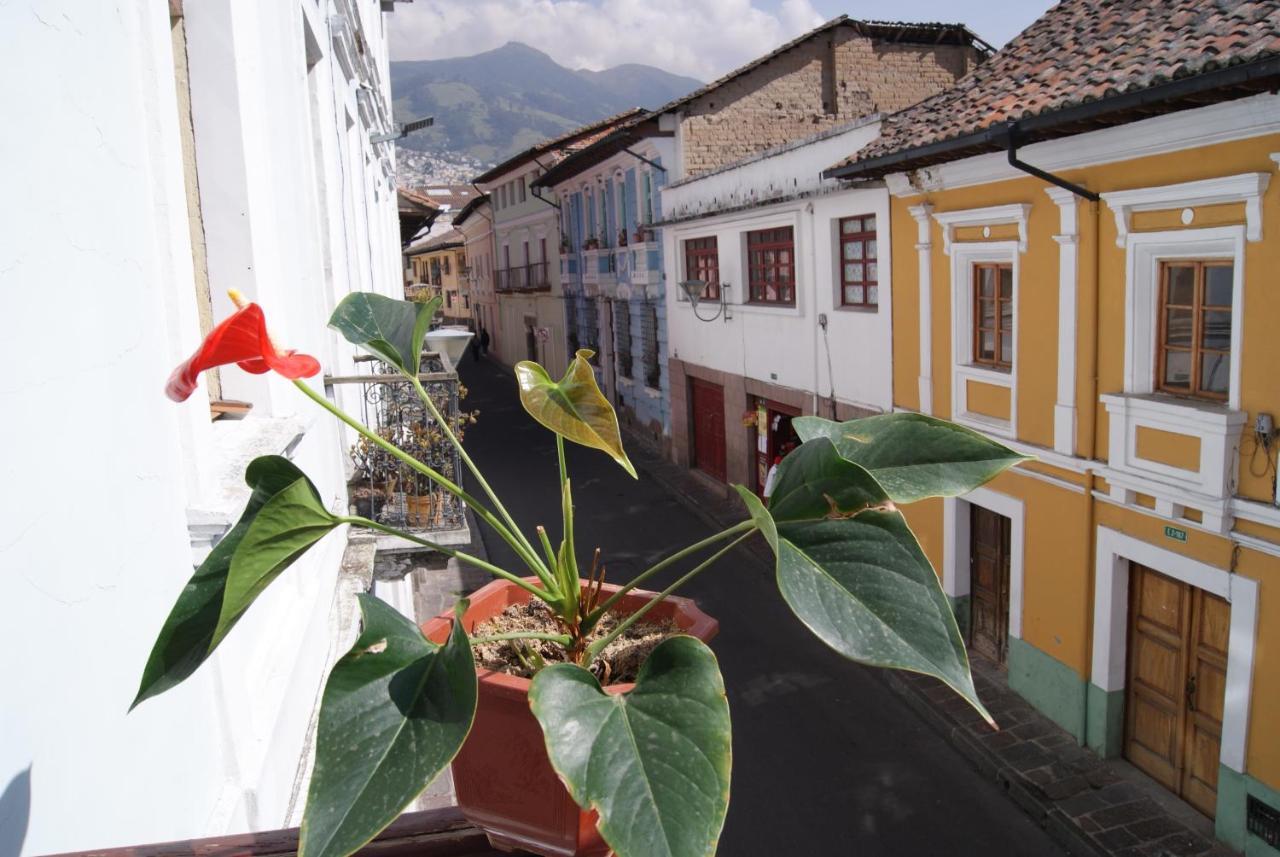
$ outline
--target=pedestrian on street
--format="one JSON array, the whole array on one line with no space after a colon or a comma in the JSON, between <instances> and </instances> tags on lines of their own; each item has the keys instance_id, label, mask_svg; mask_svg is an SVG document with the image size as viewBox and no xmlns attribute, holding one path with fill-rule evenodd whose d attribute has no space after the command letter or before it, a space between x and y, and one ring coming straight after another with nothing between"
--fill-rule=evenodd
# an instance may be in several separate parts
<instances>
[{"instance_id":1,"label":"pedestrian on street","mask_svg":"<svg viewBox=\"0 0 1280 857\"><path fill-rule=\"evenodd\" d=\"M480 350L483 355L487 356L490 339L489 333L485 327L481 326L479 340Z\"/></svg>"}]
</instances>

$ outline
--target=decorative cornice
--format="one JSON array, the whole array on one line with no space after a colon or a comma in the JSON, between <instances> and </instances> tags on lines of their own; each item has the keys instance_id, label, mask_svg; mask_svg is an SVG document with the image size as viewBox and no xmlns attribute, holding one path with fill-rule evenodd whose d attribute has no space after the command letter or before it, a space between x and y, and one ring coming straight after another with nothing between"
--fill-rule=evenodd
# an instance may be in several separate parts
<instances>
[{"instance_id":1,"label":"decorative cornice","mask_svg":"<svg viewBox=\"0 0 1280 857\"><path fill-rule=\"evenodd\" d=\"M1256 172L1162 186L1102 193L1101 197L1111 209L1115 217L1118 247L1125 248L1130 228L1130 215L1136 211L1150 211L1228 203L1244 202L1246 219L1246 239L1252 243L1262 239L1262 219L1261 198L1268 186L1270 177L1268 173Z\"/></svg>"},{"instance_id":2,"label":"decorative cornice","mask_svg":"<svg viewBox=\"0 0 1280 857\"><path fill-rule=\"evenodd\" d=\"M1027 220L1031 208L1030 204L1022 203L976 209L943 212L933 214L933 219L943 227L944 253L950 256L956 227L962 226L1018 224L1018 244L1019 252L1025 252L1027 245Z\"/></svg>"}]
</instances>

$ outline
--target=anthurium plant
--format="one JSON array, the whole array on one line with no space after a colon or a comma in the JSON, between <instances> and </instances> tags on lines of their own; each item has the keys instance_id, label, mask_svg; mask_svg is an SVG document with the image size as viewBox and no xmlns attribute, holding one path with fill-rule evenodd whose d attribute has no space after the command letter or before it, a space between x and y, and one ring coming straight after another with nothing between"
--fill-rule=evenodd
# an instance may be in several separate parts
<instances>
[{"instance_id":1,"label":"anthurium plant","mask_svg":"<svg viewBox=\"0 0 1280 857\"><path fill-rule=\"evenodd\" d=\"M511 569L364 518L329 512L309 478L283 456L258 457L245 472L252 493L241 518L196 570L165 621L143 672L134 706L181 683L207 660L258 596L305 551L339 526L350 525L388 532L490 572L542 601L556 618L556 633L522 632L470 639L458 620L443 645L430 642L413 623L371 596L361 596L362 630L352 649L333 666L322 695L312 775L301 834L302 857L350 855L382 830L449 764L467 738L477 705L477 674L471 646L498 639L534 638L563 648L564 658L535 672L529 695L532 712L543 728L549 760L577 803L598 813L600 833L619 857L699 857L713 853L726 815L730 780L730 717L721 675L711 649L692 636L669 636L651 652L630 692L607 694L591 669L602 649L655 606L750 537L761 535L775 556L778 592L802 623L834 650L857 662L935 675L990 719L975 693L963 641L934 571L902 514L904 503L968 493L1024 457L965 428L919 414L897 413L840 423L810 416L793 420L802 443L781 462L768 506L743 486L735 486L746 508L742 522L667 556L603 599L598 580L583 580L578 545L592 542L576 522L565 440L602 451L635 478L612 408L596 384L588 350L579 351L559 381L531 361L516 365L519 394L527 413L552 432L558 453L561 506L558 533L539 525L531 535L521 531L419 381L421 346L439 302L413 303L358 292L340 302L329 326L398 370L460 454L480 498L352 418L302 380L319 372L318 362L273 343L260 308L249 303L215 329L192 358L176 369L166 390L177 400L190 395L200 371L234 362L253 372L273 370L293 379L300 392L379 448L467 504L490 531L510 545L524 567ZM684 572L602 635L590 633L626 594L668 569Z\"/></svg>"}]
</instances>

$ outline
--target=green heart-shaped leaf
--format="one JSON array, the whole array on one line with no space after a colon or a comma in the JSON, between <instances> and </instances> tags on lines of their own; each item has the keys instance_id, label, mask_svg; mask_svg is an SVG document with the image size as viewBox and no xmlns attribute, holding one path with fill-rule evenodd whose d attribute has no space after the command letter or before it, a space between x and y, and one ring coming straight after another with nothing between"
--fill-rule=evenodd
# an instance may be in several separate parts
<instances>
[{"instance_id":1,"label":"green heart-shaped leaf","mask_svg":"<svg viewBox=\"0 0 1280 857\"><path fill-rule=\"evenodd\" d=\"M228 577L236 552L258 516L273 498L305 479L303 472L282 456L263 456L252 461L246 471L246 481L253 490L245 509L237 523L216 545L185 586L161 629L147 662L137 695L131 706L135 707L144 700L172 688L190 676L208 657L242 612L231 618L216 635L226 593Z\"/></svg>"},{"instance_id":2,"label":"green heart-shaped leaf","mask_svg":"<svg viewBox=\"0 0 1280 857\"><path fill-rule=\"evenodd\" d=\"M217 645L240 617L264 589L303 553L341 523L325 509L316 489L307 477L301 476L275 494L262 506L248 528L232 556L213 645Z\"/></svg>"},{"instance_id":3,"label":"green heart-shaped leaf","mask_svg":"<svg viewBox=\"0 0 1280 857\"><path fill-rule=\"evenodd\" d=\"M431 644L411 621L372 595L359 596L364 628L351 650L332 668L323 692L316 737L316 755L300 837L300 854L304 857L344 857L355 852L391 823L454 758L469 733L477 705L477 678L469 643L460 621L456 621L444 646ZM456 610L460 619L467 603L462 601Z\"/></svg>"},{"instance_id":4,"label":"green heart-shaped leaf","mask_svg":"<svg viewBox=\"0 0 1280 857\"><path fill-rule=\"evenodd\" d=\"M954 689L991 721L974 688L964 644L948 601L932 567L905 520L866 469L840 456L829 438L821 437L804 443L782 462L768 510L776 527L777 578L781 593L798 618L829 646L852 660L874 666L904 669L935 676Z\"/></svg>"},{"instance_id":5,"label":"green heart-shaped leaf","mask_svg":"<svg viewBox=\"0 0 1280 857\"><path fill-rule=\"evenodd\" d=\"M606 452L635 478L637 474L623 447L615 411L599 389L589 360L594 352L583 348L577 352L563 379L558 383L553 381L542 366L532 361L520 361L515 368L521 402L528 413L543 426L571 441Z\"/></svg>"},{"instance_id":6,"label":"green heart-shaped leaf","mask_svg":"<svg viewBox=\"0 0 1280 857\"><path fill-rule=\"evenodd\" d=\"M407 375L416 376L420 370L422 344L431 322L441 303L439 296L422 303L398 300L374 293L356 292L346 296L335 309L329 321L329 326L337 330L350 342L362 346L398 368Z\"/></svg>"},{"instance_id":7,"label":"green heart-shaped leaf","mask_svg":"<svg viewBox=\"0 0 1280 857\"><path fill-rule=\"evenodd\" d=\"M891 413L841 423L811 416L795 418L792 424L803 442L822 436L829 438L843 457L868 469L895 502L906 503L929 497L962 495L985 483L1006 469L1029 458L962 426L924 415L911 413Z\"/></svg>"},{"instance_id":8,"label":"green heart-shaped leaf","mask_svg":"<svg viewBox=\"0 0 1280 857\"><path fill-rule=\"evenodd\" d=\"M713 652L694 637L676 636L659 643L642 666L634 689L625 694L606 694L592 674L573 664L557 664L541 670L531 683L531 708L543 727L551 763L579 805L599 812L598 831L619 857L705 857L714 853L727 810L731 763L730 718L723 682Z\"/></svg>"},{"instance_id":9,"label":"green heart-shaped leaf","mask_svg":"<svg viewBox=\"0 0 1280 857\"><path fill-rule=\"evenodd\" d=\"M773 550L777 553L777 531L772 517L767 509L754 492L742 485L736 484L732 486L740 496L747 508L749 514L757 528Z\"/></svg>"}]
</instances>

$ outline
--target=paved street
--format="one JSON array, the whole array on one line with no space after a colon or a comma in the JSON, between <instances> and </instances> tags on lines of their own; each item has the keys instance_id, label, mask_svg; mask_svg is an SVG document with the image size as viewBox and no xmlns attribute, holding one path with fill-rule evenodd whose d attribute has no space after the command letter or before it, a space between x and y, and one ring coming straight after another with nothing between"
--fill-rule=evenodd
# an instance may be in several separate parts
<instances>
[{"instance_id":1,"label":"paved street","mask_svg":"<svg viewBox=\"0 0 1280 857\"><path fill-rule=\"evenodd\" d=\"M734 764L730 810L719 853L731 857L775 855L1060 855L1064 852L1011 802L999 787L976 772L873 674L831 652L798 623L779 596L769 568L748 552L740 549L691 583L685 592L722 623L713 645L726 680L734 726ZM641 470L635 482L604 454L570 445L568 461L576 500L580 556L600 545L613 581L632 575L658 558L713 532L702 520ZM551 436L520 409L512 377L492 363L473 364L469 357L461 369L462 382L471 390L465 406L481 410L479 422L468 431L467 446L522 527L544 522L554 534L559 531L555 446ZM514 571L519 565L504 543L490 536L485 543L493 561Z\"/></svg>"}]
</instances>

